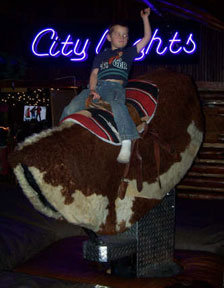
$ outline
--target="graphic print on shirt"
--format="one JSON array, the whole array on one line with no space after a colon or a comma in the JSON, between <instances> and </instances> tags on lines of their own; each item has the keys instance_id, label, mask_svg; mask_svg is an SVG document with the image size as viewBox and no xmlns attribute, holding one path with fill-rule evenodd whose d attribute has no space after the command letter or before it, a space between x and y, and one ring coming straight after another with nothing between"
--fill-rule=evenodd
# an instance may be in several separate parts
<instances>
[{"instance_id":1,"label":"graphic print on shirt","mask_svg":"<svg viewBox=\"0 0 224 288\"><path fill-rule=\"evenodd\" d=\"M119 69L127 70L127 63L124 61L123 61L121 57L122 57L123 53L124 52L120 51L116 53L118 54L109 58L108 62L102 62L100 66L101 70L106 69L110 68L109 67L109 65L113 66Z\"/></svg>"},{"instance_id":2,"label":"graphic print on shirt","mask_svg":"<svg viewBox=\"0 0 224 288\"><path fill-rule=\"evenodd\" d=\"M122 80L124 84L125 85L128 79L128 75L133 61L133 58L136 57L136 47L133 46L121 51L121 50L116 51L110 50L105 50L105 51L100 58L99 56L99 61L97 64L98 58L95 64L92 66L96 67L99 67L98 78L98 80L113 79Z\"/></svg>"}]
</instances>

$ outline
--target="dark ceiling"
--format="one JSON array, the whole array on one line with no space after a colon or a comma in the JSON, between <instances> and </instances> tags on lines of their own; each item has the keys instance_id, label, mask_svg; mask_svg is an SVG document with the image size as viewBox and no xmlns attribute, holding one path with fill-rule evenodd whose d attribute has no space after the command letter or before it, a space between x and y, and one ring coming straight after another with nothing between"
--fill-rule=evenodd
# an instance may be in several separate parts
<instances>
[{"instance_id":1,"label":"dark ceiling","mask_svg":"<svg viewBox=\"0 0 224 288\"><path fill-rule=\"evenodd\" d=\"M8 0L1 3L0 15L7 16L10 21L27 17L34 21L40 21L44 19L59 19L62 21L86 20L88 21L113 20L117 18L123 18L134 21L139 15L138 11L146 5L150 5L152 9L152 15L164 18L174 15L187 19L193 19L199 22L206 23L218 29L224 29L224 18L222 4L223 0L140 0L82 0L78 1L58 0L53 1L49 0L29 1Z\"/></svg>"},{"instance_id":2,"label":"dark ceiling","mask_svg":"<svg viewBox=\"0 0 224 288\"><path fill-rule=\"evenodd\" d=\"M176 15L183 18L190 19L209 25L217 29L224 29L224 16L222 12L222 7L223 5L222 0L170 0L166 1L162 0L144 0L144 2L152 5L152 10L155 6L155 14L157 9L163 15L171 14Z\"/></svg>"}]
</instances>

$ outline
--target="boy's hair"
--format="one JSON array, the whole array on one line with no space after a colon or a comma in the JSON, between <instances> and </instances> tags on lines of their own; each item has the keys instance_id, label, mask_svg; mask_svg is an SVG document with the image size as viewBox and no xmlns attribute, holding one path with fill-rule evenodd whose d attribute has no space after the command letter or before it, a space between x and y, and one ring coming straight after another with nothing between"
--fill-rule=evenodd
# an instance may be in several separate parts
<instances>
[{"instance_id":1,"label":"boy's hair","mask_svg":"<svg viewBox=\"0 0 224 288\"><path fill-rule=\"evenodd\" d=\"M114 29L114 25L115 26L119 25L118 26L126 27L129 31L129 28L127 24L128 23L122 22L114 22L116 23L112 23L109 27L109 31L108 34L111 35Z\"/></svg>"}]
</instances>

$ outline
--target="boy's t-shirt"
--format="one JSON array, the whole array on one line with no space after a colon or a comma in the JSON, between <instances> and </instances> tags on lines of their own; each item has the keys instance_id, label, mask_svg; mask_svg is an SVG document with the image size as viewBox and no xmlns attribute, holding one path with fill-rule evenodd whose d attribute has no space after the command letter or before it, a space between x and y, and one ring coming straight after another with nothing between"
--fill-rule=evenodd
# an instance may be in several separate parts
<instances>
[{"instance_id":1,"label":"boy's t-shirt","mask_svg":"<svg viewBox=\"0 0 224 288\"><path fill-rule=\"evenodd\" d=\"M114 79L118 80L122 80L124 81L124 85L127 83L128 77L134 58L138 56L137 49L138 48L135 46L129 47L122 49L121 48L113 50L111 48L107 49L106 49L101 53L94 58L92 69L99 68L98 76L98 80Z\"/></svg>"}]
</instances>

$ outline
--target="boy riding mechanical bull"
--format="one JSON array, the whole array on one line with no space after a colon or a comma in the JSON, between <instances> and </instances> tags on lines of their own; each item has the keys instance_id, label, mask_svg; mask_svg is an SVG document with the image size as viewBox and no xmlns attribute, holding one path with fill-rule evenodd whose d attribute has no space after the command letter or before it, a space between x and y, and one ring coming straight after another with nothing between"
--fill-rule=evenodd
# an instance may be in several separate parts
<instances>
[{"instance_id":1,"label":"boy riding mechanical bull","mask_svg":"<svg viewBox=\"0 0 224 288\"><path fill-rule=\"evenodd\" d=\"M140 13L143 19L145 35L135 47L125 48L128 40L128 27L119 25L113 25L107 37L111 44L111 49L105 51L95 59L92 72L90 77L89 88L73 99L63 112L60 125L29 137L19 144L10 157L10 162L17 178L24 192L37 210L51 217L58 219L64 219L100 234L115 234L123 232L130 227L163 199L167 193L177 185L189 169L201 145L203 136L203 120L196 87L189 76L160 69L150 74L143 75L137 79L127 81L128 73L132 61L148 42L151 36L151 31L148 19L151 10L147 9ZM102 99L111 104L112 113L104 107L100 108L98 104ZM90 94L94 95L90 106L86 109L85 105Z\"/></svg>"}]
</instances>

